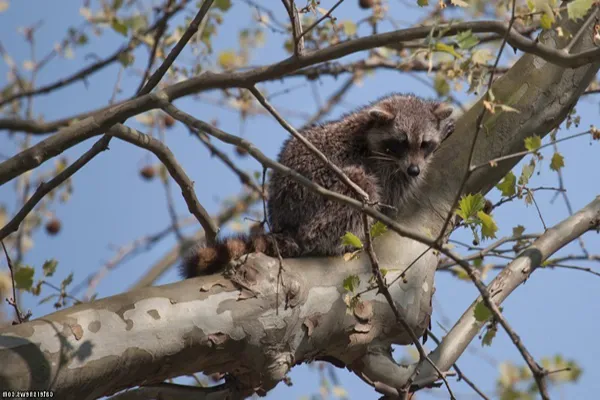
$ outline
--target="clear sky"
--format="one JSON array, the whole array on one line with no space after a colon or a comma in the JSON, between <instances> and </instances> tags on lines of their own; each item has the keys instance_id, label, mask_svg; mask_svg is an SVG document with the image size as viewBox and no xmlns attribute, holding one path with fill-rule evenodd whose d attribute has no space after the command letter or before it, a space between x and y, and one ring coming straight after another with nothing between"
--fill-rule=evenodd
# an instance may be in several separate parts
<instances>
[{"instance_id":1,"label":"clear sky","mask_svg":"<svg viewBox=\"0 0 600 400\"><path fill-rule=\"evenodd\" d=\"M25 261L38 269L49 257L59 260L58 272L52 280L57 284L72 271L75 284L100 267L115 254L115 248L149 233L158 232L170 224L164 190L158 179L149 183L139 178L138 171L148 160L157 161L140 149L114 139L107 150L74 176L74 194L66 205L56 205L53 209L63 226L59 235L50 238L42 229L35 235L33 248L27 253ZM554 398L594 399L600 390L597 335L600 325L597 315L600 278L583 272L556 269L539 271L504 303L505 315L535 357L560 355L577 361L584 371L577 385L566 385L554 391ZM68 26L77 26L84 21L79 13L80 2L74 0L52 1L12 0L9 9L0 15L0 41L18 64L30 59L29 49L19 31L20 27L43 20L36 39L38 58L63 38ZM201 144L179 125L168 132L166 142L195 184L197 198L212 213L218 212L222 200L240 193L240 182L219 160L210 156ZM33 112L49 121L106 105L112 94L120 67L112 66L92 76L86 84L78 82L50 95L35 97ZM180 107L205 121L217 119L222 130L243 136L274 158L287 134L273 119L263 116L252 117L243 123L236 112L188 97L177 102ZM600 166L599 147L586 136L558 144L565 159L564 180L575 210L590 202L600 191L597 177ZM504 332L500 331L491 347L483 348L477 338L459 361L464 373L493 397L500 362L507 361L523 364L521 357ZM391 71L382 71L368 77L350 91L344 102L333 110L332 119L391 91L410 92L429 97L435 96L434 89L412 76ZM446 273L438 273L434 301L433 330L439 336L444 335L439 324L449 329L476 296L476 290L470 282L459 281ZM76 51L74 60L55 59L39 74L38 86L75 72L95 57L111 54L124 39L108 29L101 37L90 36L91 45ZM300 128L305 118L317 110L311 84L300 78L290 78L282 84L278 82L260 86L272 93L287 87L294 89L273 99L274 105L284 111L291 123ZM100 298L123 292L177 242L171 236L148 252L121 266L100 282L97 288ZM527 232L541 232L544 228L535 209L517 201L500 208L494 215L500 227L499 235L508 235L516 224L527 226ZM241 1L235 1L212 44L216 51L238 48L237 31L252 24L250 9ZM303 365L290 374L294 385L291 389L281 384L269 394L269 398L297 398L318 393L319 374ZM252 52L251 65L261 65L288 57L282 50L283 35L268 32L265 46ZM553 192L537 192L536 199L546 225L551 226L568 216L565 205L560 197L552 202ZM560 131L559 137L583 131L599 121L598 96L581 99L577 108L582 121L579 127ZM375 399L380 396L361 381L343 370L335 370L351 399ZM552 152L546 150L540 173L533 176L530 187L557 186L557 175L548 168ZM421 11L395 0L390 0L391 15L404 28ZM336 12L337 18L357 21L367 16L353 1L345 1ZM342 84L345 78L326 77L314 83L323 99ZM7 207L11 216L15 211L14 181L0 187L0 203ZM24 308L31 308L36 318L52 312L52 304L36 305L39 299L24 295ZM139 77L126 70L123 77L121 99L131 96L139 82ZM260 171L259 165L247 158L239 159L228 145L216 144L248 172ZM2 132L0 136L0 155L13 155L16 149L14 137ZM451 385L459 399L478 398L467 386L450 379ZM599 235L589 234L584 237L589 252L600 254ZM73 148L65 153L72 161L93 144L92 139ZM187 208L176 187L172 184L178 215L187 215ZM419 398L447 398L447 392L442 388L418 394ZM173 268L158 283L172 282L180 279ZM456 233L454 239L472 242L470 232L463 230ZM6 84L7 66L0 63L0 88ZM146 64L147 50L136 51L139 67ZM573 243L559 254L579 253L578 243ZM469 103L474 99L459 91L456 98ZM280 19L285 20L279 1L273 3ZM189 64L194 58L187 52L179 62ZM219 93L202 93L202 98L219 99ZM321 6L328 9L335 2L331 0L323 0ZM489 196L493 201L500 197L495 189ZM41 168L46 170L54 164L52 159ZM382 30L392 30L390 24L383 24ZM143 128L132 119L127 124ZM405 352L399 348L396 353L400 356ZM2 258L0 268L7 267Z\"/></svg>"}]
</instances>

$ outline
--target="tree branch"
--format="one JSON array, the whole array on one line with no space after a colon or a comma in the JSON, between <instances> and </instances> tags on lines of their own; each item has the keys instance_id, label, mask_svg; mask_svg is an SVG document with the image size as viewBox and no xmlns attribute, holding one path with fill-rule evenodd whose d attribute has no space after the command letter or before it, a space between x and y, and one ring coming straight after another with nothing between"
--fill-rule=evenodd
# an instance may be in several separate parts
<instances>
[{"instance_id":1,"label":"tree branch","mask_svg":"<svg viewBox=\"0 0 600 400\"><path fill-rule=\"evenodd\" d=\"M102 151L106 150L111 139L110 137L103 137L94 144L90 150L89 150L73 163L62 171L47 183L43 182L41 183L31 198L30 197L19 211L0 231L0 241L12 233L18 230L19 226L24 219L33 209L42 198L48 193L69 178L78 171Z\"/></svg>"},{"instance_id":2,"label":"tree branch","mask_svg":"<svg viewBox=\"0 0 600 400\"><path fill-rule=\"evenodd\" d=\"M148 150L155 154L165 166L171 176L181 188L183 198L185 199L188 209L198 220L206 233L206 239L209 244L213 244L219 229L215 223L207 212L200 203L195 194L192 183L171 152L168 147L158 140L150 136L133 129L120 124L115 124L107 133L106 135L115 136L125 141Z\"/></svg>"}]
</instances>

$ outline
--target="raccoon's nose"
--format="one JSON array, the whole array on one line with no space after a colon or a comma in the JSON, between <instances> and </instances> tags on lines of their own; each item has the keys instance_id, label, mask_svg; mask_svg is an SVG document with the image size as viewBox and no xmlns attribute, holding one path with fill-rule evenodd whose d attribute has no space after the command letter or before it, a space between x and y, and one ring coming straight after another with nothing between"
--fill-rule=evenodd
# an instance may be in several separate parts
<instances>
[{"instance_id":1,"label":"raccoon's nose","mask_svg":"<svg viewBox=\"0 0 600 400\"><path fill-rule=\"evenodd\" d=\"M407 170L408 175L414 177L418 176L420 172L420 168L416 165L412 164L414 165L410 165Z\"/></svg>"}]
</instances>

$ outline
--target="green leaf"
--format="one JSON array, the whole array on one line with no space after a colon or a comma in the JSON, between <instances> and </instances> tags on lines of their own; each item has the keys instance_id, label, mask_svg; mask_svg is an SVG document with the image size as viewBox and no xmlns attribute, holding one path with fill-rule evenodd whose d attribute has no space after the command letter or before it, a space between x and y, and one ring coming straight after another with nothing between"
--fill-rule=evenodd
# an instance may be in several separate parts
<instances>
[{"instance_id":1,"label":"green leaf","mask_svg":"<svg viewBox=\"0 0 600 400\"><path fill-rule=\"evenodd\" d=\"M128 28L125 24L117 19L114 19L111 24L111 27L118 33L119 33L124 36L127 36Z\"/></svg>"},{"instance_id":2,"label":"green leaf","mask_svg":"<svg viewBox=\"0 0 600 400\"><path fill-rule=\"evenodd\" d=\"M377 221L372 225L370 230L370 234L372 238L375 238L382 235L383 234L387 231L387 226L381 222Z\"/></svg>"},{"instance_id":3,"label":"green leaf","mask_svg":"<svg viewBox=\"0 0 600 400\"><path fill-rule=\"evenodd\" d=\"M477 214L477 212L481 211L485 205L485 200L481 192L476 194L471 194L463 196L459 202L459 208L455 213L465 220L468 220L473 217Z\"/></svg>"},{"instance_id":4,"label":"green leaf","mask_svg":"<svg viewBox=\"0 0 600 400\"><path fill-rule=\"evenodd\" d=\"M447 95L450 91L450 87L445 77L442 73L438 73L435 77L434 82L434 88L439 96L443 96Z\"/></svg>"},{"instance_id":5,"label":"green leaf","mask_svg":"<svg viewBox=\"0 0 600 400\"><path fill-rule=\"evenodd\" d=\"M17 268L14 274L15 286L18 289L27 290L31 289L33 284L34 268L27 266Z\"/></svg>"},{"instance_id":6,"label":"green leaf","mask_svg":"<svg viewBox=\"0 0 600 400\"><path fill-rule=\"evenodd\" d=\"M457 58L462 58L462 56L454 50L455 49L451 46L441 42L437 42L433 48L437 51L444 52L452 55Z\"/></svg>"},{"instance_id":7,"label":"green leaf","mask_svg":"<svg viewBox=\"0 0 600 400\"><path fill-rule=\"evenodd\" d=\"M482 340L482 346L491 346L493 340L496 335L497 331L497 327L495 325L490 327L489 327Z\"/></svg>"},{"instance_id":8,"label":"green leaf","mask_svg":"<svg viewBox=\"0 0 600 400\"><path fill-rule=\"evenodd\" d=\"M575 0L568 3L567 6L567 10L569 19L574 20L585 17L585 16L591 7L595 0Z\"/></svg>"},{"instance_id":9,"label":"green leaf","mask_svg":"<svg viewBox=\"0 0 600 400\"><path fill-rule=\"evenodd\" d=\"M425 6L429 5L428 0L417 0L417 4L421 7L425 7Z\"/></svg>"},{"instance_id":10,"label":"green leaf","mask_svg":"<svg viewBox=\"0 0 600 400\"><path fill-rule=\"evenodd\" d=\"M557 171L564 167L564 158L560 153L556 152L555 152L551 160L550 168L553 170Z\"/></svg>"},{"instance_id":11,"label":"green leaf","mask_svg":"<svg viewBox=\"0 0 600 400\"><path fill-rule=\"evenodd\" d=\"M356 275L351 275L347 277L346 277L343 282L343 286L346 291L353 292L360 286L360 278Z\"/></svg>"},{"instance_id":12,"label":"green leaf","mask_svg":"<svg viewBox=\"0 0 600 400\"><path fill-rule=\"evenodd\" d=\"M49 277L53 275L56 270L57 265L58 261L54 259L50 259L50 260L45 261L42 268L43 268L43 272L44 276Z\"/></svg>"},{"instance_id":13,"label":"green leaf","mask_svg":"<svg viewBox=\"0 0 600 400\"><path fill-rule=\"evenodd\" d=\"M482 223L481 233L483 239L490 238L495 238L498 228L493 218L493 217L482 211L479 211L477 214Z\"/></svg>"},{"instance_id":14,"label":"green leaf","mask_svg":"<svg viewBox=\"0 0 600 400\"><path fill-rule=\"evenodd\" d=\"M217 8L224 12L228 10L231 6L231 0L215 0L214 5Z\"/></svg>"},{"instance_id":15,"label":"green leaf","mask_svg":"<svg viewBox=\"0 0 600 400\"><path fill-rule=\"evenodd\" d=\"M525 146L525 148L529 151L534 151L541 147L541 139L538 135L534 135L530 137L529 137L524 140Z\"/></svg>"},{"instance_id":16,"label":"green leaf","mask_svg":"<svg viewBox=\"0 0 600 400\"><path fill-rule=\"evenodd\" d=\"M112 6L112 10L118 10L123 4L123 0L113 0Z\"/></svg>"},{"instance_id":17,"label":"green leaf","mask_svg":"<svg viewBox=\"0 0 600 400\"><path fill-rule=\"evenodd\" d=\"M349 20L346 20L342 22L342 24L344 32L347 36L351 36L356 34L357 30L357 26L354 22Z\"/></svg>"},{"instance_id":18,"label":"green leaf","mask_svg":"<svg viewBox=\"0 0 600 400\"><path fill-rule=\"evenodd\" d=\"M222 68L225 69L233 68L236 64L237 60L237 56L235 52L230 50L226 51L224 51L219 54L218 59L217 61Z\"/></svg>"},{"instance_id":19,"label":"green leaf","mask_svg":"<svg viewBox=\"0 0 600 400\"><path fill-rule=\"evenodd\" d=\"M551 29L554 19L553 17L546 13L545 13L541 16L540 21L540 26L544 29L546 30Z\"/></svg>"},{"instance_id":20,"label":"green leaf","mask_svg":"<svg viewBox=\"0 0 600 400\"><path fill-rule=\"evenodd\" d=\"M500 183L496 185L496 188L500 190L503 196L513 196L516 192L516 177L512 171L509 172L505 177Z\"/></svg>"},{"instance_id":21,"label":"green leaf","mask_svg":"<svg viewBox=\"0 0 600 400\"><path fill-rule=\"evenodd\" d=\"M341 236L342 244L342 245L347 246L351 246L359 249L363 248L363 245L361 241L357 236L350 232L346 232L346 233L342 238Z\"/></svg>"},{"instance_id":22,"label":"green leaf","mask_svg":"<svg viewBox=\"0 0 600 400\"><path fill-rule=\"evenodd\" d=\"M526 185L533 174L535 168L535 164L536 163L532 162L523 167L521 175L518 181L519 185Z\"/></svg>"},{"instance_id":23,"label":"green leaf","mask_svg":"<svg viewBox=\"0 0 600 400\"><path fill-rule=\"evenodd\" d=\"M525 227L522 225L518 225L512 229L513 235L514 237L518 237L522 236L525 230Z\"/></svg>"},{"instance_id":24,"label":"green leaf","mask_svg":"<svg viewBox=\"0 0 600 400\"><path fill-rule=\"evenodd\" d=\"M459 47L459 48L464 49L469 49L475 46L479 43L479 39L474 35L473 35L471 30L461 32L455 36L455 41Z\"/></svg>"},{"instance_id":25,"label":"green leaf","mask_svg":"<svg viewBox=\"0 0 600 400\"><path fill-rule=\"evenodd\" d=\"M475 319L479 322L484 322L488 320L492 317L492 313L489 309L485 304L483 300L481 300L481 301L477 303L475 307L474 312Z\"/></svg>"},{"instance_id":26,"label":"green leaf","mask_svg":"<svg viewBox=\"0 0 600 400\"><path fill-rule=\"evenodd\" d=\"M73 273L70 273L61 283L61 288L64 289L71 283L72 283L73 277Z\"/></svg>"},{"instance_id":27,"label":"green leaf","mask_svg":"<svg viewBox=\"0 0 600 400\"><path fill-rule=\"evenodd\" d=\"M133 63L135 59L132 53L121 53L118 57L118 61L120 62L123 67L127 67Z\"/></svg>"}]
</instances>

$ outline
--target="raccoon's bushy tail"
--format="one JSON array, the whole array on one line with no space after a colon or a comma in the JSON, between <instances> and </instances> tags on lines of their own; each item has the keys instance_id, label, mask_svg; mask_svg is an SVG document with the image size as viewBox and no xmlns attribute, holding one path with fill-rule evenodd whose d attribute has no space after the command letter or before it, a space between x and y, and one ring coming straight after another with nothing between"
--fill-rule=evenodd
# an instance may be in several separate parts
<instances>
[{"instance_id":1,"label":"raccoon's bushy tail","mask_svg":"<svg viewBox=\"0 0 600 400\"><path fill-rule=\"evenodd\" d=\"M217 242L214 246L208 247L198 246L190 251L183 261L182 270L182 275L186 278L212 274L218 272L229 262L251 252L260 252L272 257L277 257L277 248L282 257L296 257L301 255L300 248L293 238L283 234L263 233L257 233L255 234L240 234L217 240Z\"/></svg>"}]
</instances>

